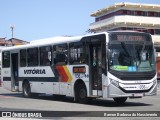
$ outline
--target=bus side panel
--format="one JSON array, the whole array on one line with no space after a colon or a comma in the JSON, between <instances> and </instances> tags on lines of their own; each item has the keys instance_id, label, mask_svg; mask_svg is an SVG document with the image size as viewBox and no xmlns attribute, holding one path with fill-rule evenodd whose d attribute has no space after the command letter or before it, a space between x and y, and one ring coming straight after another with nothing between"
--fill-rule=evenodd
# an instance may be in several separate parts
<instances>
[{"instance_id":1,"label":"bus side panel","mask_svg":"<svg viewBox=\"0 0 160 120\"><path fill-rule=\"evenodd\" d=\"M60 88L59 90L60 86L59 88L60 84L59 82L53 82L53 94L60 94Z\"/></svg>"},{"instance_id":2,"label":"bus side panel","mask_svg":"<svg viewBox=\"0 0 160 120\"><path fill-rule=\"evenodd\" d=\"M66 86L71 87L71 89L68 89L68 96L71 92L71 96L74 96L75 94L74 86L77 81L78 80L82 80L84 83L86 87L87 91L87 96L90 96L90 92L89 81L89 69L88 65L84 64L79 64L75 65L71 65L69 66L68 64L68 68L71 74L72 79L69 83L68 81L69 85ZM83 73L74 71L74 68L79 68L80 67L85 67L85 72Z\"/></svg>"},{"instance_id":3,"label":"bus side panel","mask_svg":"<svg viewBox=\"0 0 160 120\"><path fill-rule=\"evenodd\" d=\"M28 81L30 82L31 92L34 93L43 93L41 87L42 89L41 83L39 82ZM30 80L31 80L31 79L30 78Z\"/></svg>"},{"instance_id":4,"label":"bus side panel","mask_svg":"<svg viewBox=\"0 0 160 120\"><path fill-rule=\"evenodd\" d=\"M56 68L59 74L59 81L58 83L53 83L56 88L52 88L54 89L54 94L59 94L69 96L73 96L73 98L75 94L74 91L75 93L74 88L75 82L78 80L82 80L86 86L87 90L87 96L89 96L89 83L88 85L89 79L88 70L88 66L84 64L83 66L83 64L79 65L78 64L76 65L68 65L60 66L56 66ZM79 68L84 68L86 69L85 73L81 73L80 71L74 71L75 68L77 70ZM57 85L59 82L59 89L58 88L58 85ZM60 91L57 91L57 89L59 90Z\"/></svg>"},{"instance_id":5,"label":"bus side panel","mask_svg":"<svg viewBox=\"0 0 160 120\"><path fill-rule=\"evenodd\" d=\"M11 72L10 68L3 68L1 72L2 72L2 83L4 84L2 84L4 88L10 90L11 91L12 90L11 85Z\"/></svg>"},{"instance_id":6,"label":"bus side panel","mask_svg":"<svg viewBox=\"0 0 160 120\"><path fill-rule=\"evenodd\" d=\"M72 91L73 93L72 89L72 85L73 87L72 83L68 83L62 82L60 84L60 94L62 95L73 96Z\"/></svg>"},{"instance_id":7,"label":"bus side panel","mask_svg":"<svg viewBox=\"0 0 160 120\"><path fill-rule=\"evenodd\" d=\"M54 94L56 93L57 95L57 91L60 95L73 96L74 96L73 93L73 85L75 81L75 79L73 79L73 72L72 74L73 70L73 66L64 65L60 66L56 66L56 68L58 75L59 83L58 81L59 85L59 90L58 87L54 82L54 87L57 87L55 88L54 89ZM59 91L56 90L58 89Z\"/></svg>"},{"instance_id":8,"label":"bus side panel","mask_svg":"<svg viewBox=\"0 0 160 120\"><path fill-rule=\"evenodd\" d=\"M103 97L104 99L108 97L108 88L109 84L107 78L107 76L103 74L102 75L102 83Z\"/></svg>"},{"instance_id":9,"label":"bus side panel","mask_svg":"<svg viewBox=\"0 0 160 120\"><path fill-rule=\"evenodd\" d=\"M53 95L53 82L58 80L54 79L54 77L55 77L50 66L43 66L41 67L20 67L19 70L19 74L20 88L18 89L22 90L22 85L24 80L26 80L30 82L31 92L36 93L45 93L50 94L52 93Z\"/></svg>"},{"instance_id":10,"label":"bus side panel","mask_svg":"<svg viewBox=\"0 0 160 120\"><path fill-rule=\"evenodd\" d=\"M33 93L38 93L53 94L59 94L59 83L57 84L58 83L48 82L38 82L30 81L31 91Z\"/></svg>"},{"instance_id":11,"label":"bus side panel","mask_svg":"<svg viewBox=\"0 0 160 120\"><path fill-rule=\"evenodd\" d=\"M50 94L54 94L54 92L57 93L59 93L53 89L55 88L53 87L56 87L56 90L60 89L58 87L58 85L56 86L54 86L53 82L42 82L44 83L39 83L41 84L40 91L43 93ZM47 79L47 78L46 77L46 79Z\"/></svg>"}]
</instances>

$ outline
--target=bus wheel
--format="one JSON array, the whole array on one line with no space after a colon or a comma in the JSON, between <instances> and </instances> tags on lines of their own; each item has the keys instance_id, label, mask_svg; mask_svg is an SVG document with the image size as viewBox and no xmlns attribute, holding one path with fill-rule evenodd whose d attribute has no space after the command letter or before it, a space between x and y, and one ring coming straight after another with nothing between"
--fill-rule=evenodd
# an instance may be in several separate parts
<instances>
[{"instance_id":1,"label":"bus wheel","mask_svg":"<svg viewBox=\"0 0 160 120\"><path fill-rule=\"evenodd\" d=\"M82 83L78 85L77 86L76 93L77 101L83 104L87 103L89 100L89 98L87 96L87 90L83 82L83 85Z\"/></svg>"},{"instance_id":2,"label":"bus wheel","mask_svg":"<svg viewBox=\"0 0 160 120\"><path fill-rule=\"evenodd\" d=\"M127 99L127 97L120 97L118 98L113 98L116 103L119 104L123 104Z\"/></svg>"},{"instance_id":3,"label":"bus wheel","mask_svg":"<svg viewBox=\"0 0 160 120\"><path fill-rule=\"evenodd\" d=\"M23 96L28 98L31 97L31 91L29 82L25 82L23 86Z\"/></svg>"}]
</instances>

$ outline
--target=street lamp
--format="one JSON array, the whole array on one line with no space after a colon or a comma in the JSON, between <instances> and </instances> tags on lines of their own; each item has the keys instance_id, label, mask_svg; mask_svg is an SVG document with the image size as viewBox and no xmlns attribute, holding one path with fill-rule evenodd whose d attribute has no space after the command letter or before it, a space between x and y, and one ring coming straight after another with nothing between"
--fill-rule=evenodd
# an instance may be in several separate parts
<instances>
[{"instance_id":1,"label":"street lamp","mask_svg":"<svg viewBox=\"0 0 160 120\"><path fill-rule=\"evenodd\" d=\"M12 34L12 38L11 39L12 47L13 45L13 40L12 42L13 38L13 31L15 27L15 25L10 25L11 30Z\"/></svg>"}]
</instances>

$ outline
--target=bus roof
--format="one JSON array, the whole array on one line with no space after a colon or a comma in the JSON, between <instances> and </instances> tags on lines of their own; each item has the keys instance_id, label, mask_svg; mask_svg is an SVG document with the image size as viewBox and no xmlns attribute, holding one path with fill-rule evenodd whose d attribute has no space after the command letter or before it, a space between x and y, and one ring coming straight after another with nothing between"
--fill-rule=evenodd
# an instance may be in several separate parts
<instances>
[{"instance_id":1,"label":"bus roof","mask_svg":"<svg viewBox=\"0 0 160 120\"><path fill-rule=\"evenodd\" d=\"M36 40L31 41L30 44L36 44L40 42L46 43L49 42L56 43L65 42L72 41L73 39L73 41L81 39L81 36L73 37L66 37L60 36L58 37L54 37L42 39Z\"/></svg>"},{"instance_id":2,"label":"bus roof","mask_svg":"<svg viewBox=\"0 0 160 120\"><path fill-rule=\"evenodd\" d=\"M64 43L73 42L80 41L82 37L83 36L79 36L75 37L55 37L43 39L31 41L31 43L30 44L22 45L17 46L7 47L1 50L5 50L4 51L6 50L19 49L23 48L21 49L25 48L29 48L37 46L42 46L54 44Z\"/></svg>"},{"instance_id":3,"label":"bus roof","mask_svg":"<svg viewBox=\"0 0 160 120\"><path fill-rule=\"evenodd\" d=\"M15 46L3 48L2 51L11 50L21 49L26 48L30 48L38 46L45 46L53 44L59 44L63 43L62 44L64 43L75 42L79 41L84 37L96 35L105 34L117 32L131 32L129 33L138 32L136 31L127 31L122 30L118 31L112 31L104 32L89 34L81 36L69 37L59 37L61 36L57 37L54 37L43 39L31 41L30 44ZM139 33L141 33L140 31Z\"/></svg>"},{"instance_id":4,"label":"bus roof","mask_svg":"<svg viewBox=\"0 0 160 120\"><path fill-rule=\"evenodd\" d=\"M84 35L82 36L68 37L53 37L44 39L34 40L30 42L30 44L16 46L8 47L5 48L1 51L12 50L27 48L31 48L37 46L45 46L53 44L57 44L73 42L79 41L84 37L95 35L104 34L108 33L106 32L100 32L102 33L97 33Z\"/></svg>"}]
</instances>

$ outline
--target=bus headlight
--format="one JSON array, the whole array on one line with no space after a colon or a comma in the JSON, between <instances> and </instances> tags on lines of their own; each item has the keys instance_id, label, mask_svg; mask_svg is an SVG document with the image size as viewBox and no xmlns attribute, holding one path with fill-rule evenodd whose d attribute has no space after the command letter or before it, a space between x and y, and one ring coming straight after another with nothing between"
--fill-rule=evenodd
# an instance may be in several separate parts
<instances>
[{"instance_id":1,"label":"bus headlight","mask_svg":"<svg viewBox=\"0 0 160 120\"><path fill-rule=\"evenodd\" d=\"M117 87L119 87L119 82L115 80L111 79L110 80L111 84L112 84Z\"/></svg>"},{"instance_id":2,"label":"bus headlight","mask_svg":"<svg viewBox=\"0 0 160 120\"><path fill-rule=\"evenodd\" d=\"M157 80L155 79L153 82L153 86L155 86L157 84Z\"/></svg>"}]
</instances>

